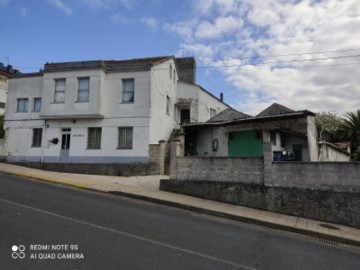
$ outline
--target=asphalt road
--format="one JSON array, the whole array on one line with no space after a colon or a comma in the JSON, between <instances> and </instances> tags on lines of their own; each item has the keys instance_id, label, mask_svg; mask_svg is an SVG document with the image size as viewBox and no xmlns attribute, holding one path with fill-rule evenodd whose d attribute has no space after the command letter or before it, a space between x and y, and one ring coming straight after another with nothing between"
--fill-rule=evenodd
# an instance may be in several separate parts
<instances>
[{"instance_id":1,"label":"asphalt road","mask_svg":"<svg viewBox=\"0 0 360 270\"><path fill-rule=\"evenodd\" d=\"M219 218L193 212L117 196L76 189L8 175L0 173L0 269L169 269L272 269L327 269L360 269L360 248L346 246L335 246L324 244L310 237Z\"/></svg>"}]
</instances>

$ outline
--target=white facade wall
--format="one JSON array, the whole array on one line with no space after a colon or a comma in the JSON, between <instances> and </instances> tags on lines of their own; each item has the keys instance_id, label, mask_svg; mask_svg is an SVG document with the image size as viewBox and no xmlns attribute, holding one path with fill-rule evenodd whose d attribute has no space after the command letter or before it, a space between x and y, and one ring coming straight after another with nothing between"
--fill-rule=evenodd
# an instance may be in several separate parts
<instances>
[{"instance_id":1,"label":"white facade wall","mask_svg":"<svg viewBox=\"0 0 360 270\"><path fill-rule=\"evenodd\" d=\"M91 70L89 71L77 71L45 73L44 77L22 78L11 80L12 93L9 97L6 119L6 124L8 143L7 152L10 161L31 161L60 162L62 128L71 128L69 156L68 162L82 162L115 163L148 162L149 141L150 83L150 72L142 71L137 72L105 73L100 70ZM118 127L133 127L133 150L118 149ZM89 102L77 103L78 77L90 77ZM122 103L122 79L133 78L135 87L134 93L135 97L133 103ZM101 149L87 149L89 127L102 127ZM66 78L65 103L54 103L55 79L61 79ZM31 148L33 132L33 128L43 128L42 148ZM24 113L16 112L18 98L29 98L28 112ZM42 97L42 106L41 113L32 112L34 97ZM98 119L91 119L92 115L103 115ZM50 141L56 138L60 141L56 145Z\"/></svg>"},{"instance_id":2,"label":"white facade wall","mask_svg":"<svg viewBox=\"0 0 360 270\"><path fill-rule=\"evenodd\" d=\"M7 95L8 83L8 79L7 77L0 74L0 102L2 103L6 103ZM0 108L0 115L4 115L5 111L5 109L4 108Z\"/></svg>"},{"instance_id":3,"label":"white facade wall","mask_svg":"<svg viewBox=\"0 0 360 270\"><path fill-rule=\"evenodd\" d=\"M10 161L25 161L64 162L64 152L61 148L62 144L62 129L70 129L70 147L65 162L84 163L118 163L149 162L149 144L158 144L160 140L168 140L174 130L180 127L176 119L176 105L181 97L193 101L192 109L197 121L210 119L210 107L219 110L229 107L198 87L178 82L178 78L175 63L172 58L164 62L154 65L150 70L136 71L120 71L106 72L100 68L90 69L46 72L35 77L21 77L10 80L9 90L5 121L5 126L7 133L7 145L6 152ZM119 127L133 127L133 149L118 149ZM88 128L101 128L101 149L88 149ZM123 79L134 79L134 102L122 102ZM78 102L79 78L89 77L89 102ZM66 79L65 99L63 103L54 102L56 79ZM32 147L34 128L42 128L42 142L41 147ZM17 102L18 98L28 98L28 111L23 113L17 112ZM34 98L42 97L42 105L41 112L33 112ZM185 85L185 89L178 89L179 85ZM167 100L171 101L167 111Z\"/></svg>"},{"instance_id":4,"label":"white facade wall","mask_svg":"<svg viewBox=\"0 0 360 270\"><path fill-rule=\"evenodd\" d=\"M346 154L329 145L325 143L323 143L319 145L319 150L320 152L319 157L319 161L336 161L349 162L350 160L350 155L348 154Z\"/></svg>"},{"instance_id":5,"label":"white facade wall","mask_svg":"<svg viewBox=\"0 0 360 270\"><path fill-rule=\"evenodd\" d=\"M199 91L198 104L199 102L198 109L198 117L197 121L200 122L204 122L210 119L211 118L210 113L211 109L215 110L215 115L219 113L228 108L230 107L221 102L216 98L200 88Z\"/></svg>"},{"instance_id":6,"label":"white facade wall","mask_svg":"<svg viewBox=\"0 0 360 270\"><path fill-rule=\"evenodd\" d=\"M161 140L168 140L173 130L177 128L178 126L175 120L175 106L177 99L177 82L178 78L175 72L175 81L173 77L174 73L170 76L170 65L174 71L176 65L172 59L155 66L151 69L151 91L150 104L151 102L150 111L150 135L149 144L157 144ZM169 114L167 114L167 96L170 100L170 107Z\"/></svg>"},{"instance_id":7,"label":"white facade wall","mask_svg":"<svg viewBox=\"0 0 360 270\"><path fill-rule=\"evenodd\" d=\"M83 71L71 71L44 73L43 80L43 88L42 115L47 117L66 116L76 116L101 114L100 108L102 92L101 77L102 79L102 70L85 70ZM90 77L89 96L89 102L78 102L78 78L83 78L86 77ZM65 102L63 103L54 103L55 79L66 79Z\"/></svg>"},{"instance_id":8,"label":"white facade wall","mask_svg":"<svg viewBox=\"0 0 360 270\"><path fill-rule=\"evenodd\" d=\"M226 129L223 127L217 127L219 128L215 128L203 129L199 132L197 142L197 147L198 155L201 156L228 157L228 138ZM216 139L217 141L217 150L214 151L213 146L213 142L214 144Z\"/></svg>"},{"instance_id":9,"label":"white facade wall","mask_svg":"<svg viewBox=\"0 0 360 270\"><path fill-rule=\"evenodd\" d=\"M215 115L230 107L225 104L218 99L213 96L202 89L198 85L194 85L182 82L178 82L178 90L177 95L178 101L187 101L191 103L190 110L190 122L192 123L201 122L205 122L210 119L210 110L213 109L215 110ZM179 115L175 118L179 121L180 118Z\"/></svg>"}]
</instances>

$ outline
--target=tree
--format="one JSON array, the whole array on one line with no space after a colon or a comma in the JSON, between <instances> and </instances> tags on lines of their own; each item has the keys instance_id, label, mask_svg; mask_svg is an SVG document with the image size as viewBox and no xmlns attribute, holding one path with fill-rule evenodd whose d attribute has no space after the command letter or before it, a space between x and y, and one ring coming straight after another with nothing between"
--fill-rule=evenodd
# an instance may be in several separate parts
<instances>
[{"instance_id":1,"label":"tree","mask_svg":"<svg viewBox=\"0 0 360 270\"><path fill-rule=\"evenodd\" d=\"M317 113L315 118L317 126L318 126L320 139L323 140L330 142L339 142L345 138L343 138L343 134L341 131L344 123L344 119L339 116L336 112L330 112L322 111L324 112Z\"/></svg>"},{"instance_id":2,"label":"tree","mask_svg":"<svg viewBox=\"0 0 360 270\"><path fill-rule=\"evenodd\" d=\"M345 117L344 121L342 125L342 130L347 137L350 141L350 148L353 161L354 160L359 160L360 162L360 110L358 109L355 113L353 112L348 112L344 115Z\"/></svg>"}]
</instances>

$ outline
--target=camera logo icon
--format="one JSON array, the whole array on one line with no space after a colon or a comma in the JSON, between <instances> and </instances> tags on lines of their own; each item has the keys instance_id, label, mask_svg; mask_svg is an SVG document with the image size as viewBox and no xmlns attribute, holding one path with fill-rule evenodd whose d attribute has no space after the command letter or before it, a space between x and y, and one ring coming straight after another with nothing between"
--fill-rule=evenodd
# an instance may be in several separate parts
<instances>
[{"instance_id":1,"label":"camera logo icon","mask_svg":"<svg viewBox=\"0 0 360 270\"><path fill-rule=\"evenodd\" d=\"M20 246L14 245L12 247L12 253L11 255L13 259L24 259L25 257L25 246L23 245L18 245Z\"/></svg>"}]
</instances>

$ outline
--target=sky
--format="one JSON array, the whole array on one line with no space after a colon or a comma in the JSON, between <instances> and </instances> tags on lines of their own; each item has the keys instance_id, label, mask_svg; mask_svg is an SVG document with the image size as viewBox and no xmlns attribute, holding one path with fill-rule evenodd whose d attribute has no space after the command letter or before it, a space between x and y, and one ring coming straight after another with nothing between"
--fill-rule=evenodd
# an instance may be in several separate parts
<instances>
[{"instance_id":1,"label":"sky","mask_svg":"<svg viewBox=\"0 0 360 270\"><path fill-rule=\"evenodd\" d=\"M117 60L168 55L194 57L197 62L197 83L217 96L224 92L224 101L239 111L254 115L275 102L296 110L333 111L339 114L360 109L360 0L315 0L309 1L287 0L0 0L0 62L9 63L23 72L36 72L48 62L58 62L88 60Z\"/></svg>"}]
</instances>

